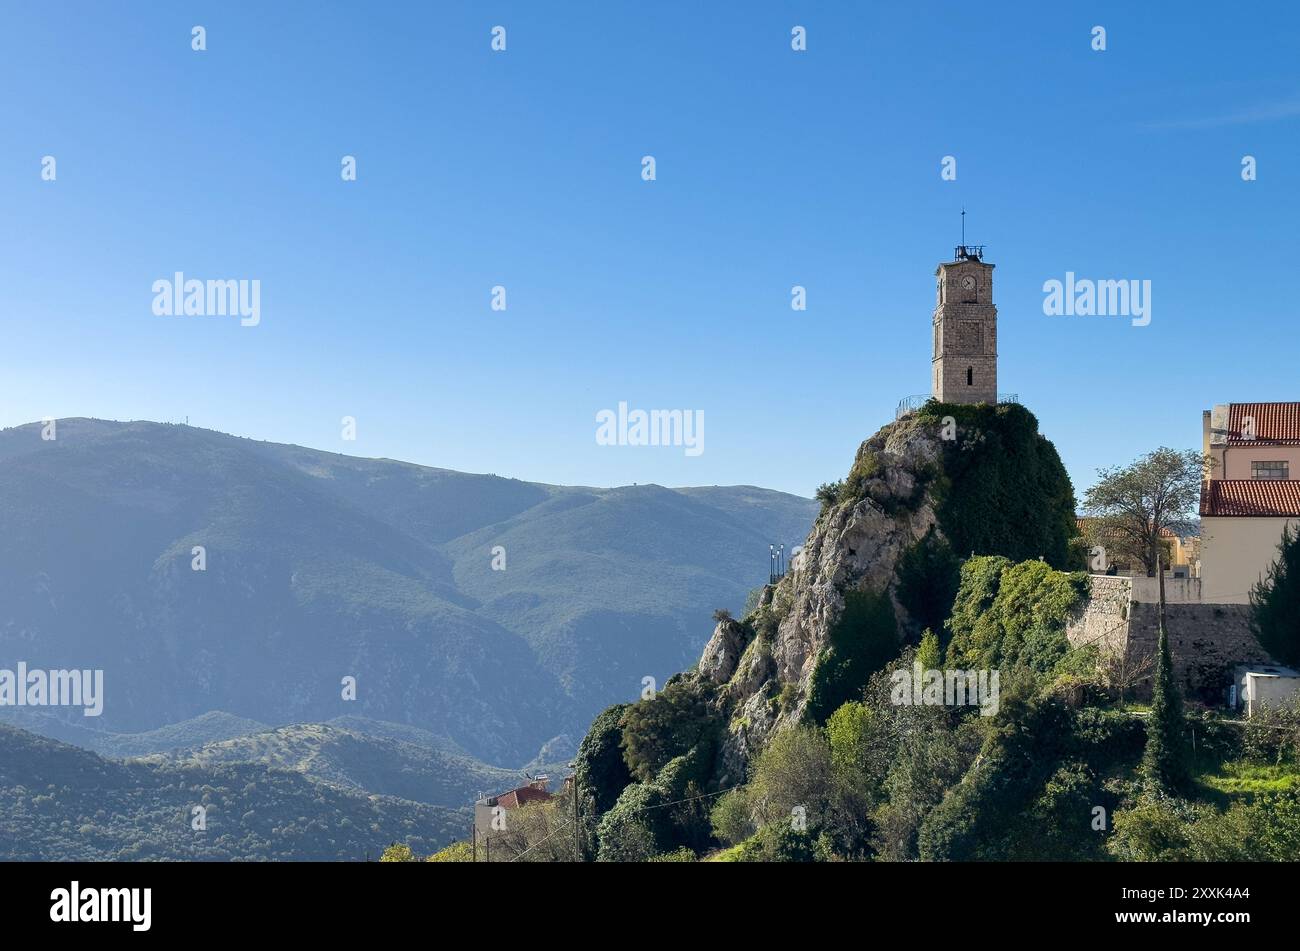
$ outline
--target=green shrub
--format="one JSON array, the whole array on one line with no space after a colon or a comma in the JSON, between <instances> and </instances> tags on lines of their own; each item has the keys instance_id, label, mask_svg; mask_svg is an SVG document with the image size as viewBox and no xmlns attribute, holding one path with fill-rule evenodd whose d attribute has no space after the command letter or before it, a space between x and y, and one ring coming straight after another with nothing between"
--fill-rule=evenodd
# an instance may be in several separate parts
<instances>
[{"instance_id":1,"label":"green shrub","mask_svg":"<svg viewBox=\"0 0 1300 951\"><path fill-rule=\"evenodd\" d=\"M815 492L815 499L821 503L819 518L836 505L841 500L844 484L843 479L838 481L820 484Z\"/></svg>"},{"instance_id":2,"label":"green shrub","mask_svg":"<svg viewBox=\"0 0 1300 951\"><path fill-rule=\"evenodd\" d=\"M696 861L696 854L689 848L683 847L674 851L655 856L648 860L652 862L692 862Z\"/></svg>"},{"instance_id":3,"label":"green shrub","mask_svg":"<svg viewBox=\"0 0 1300 951\"><path fill-rule=\"evenodd\" d=\"M751 818L751 810L745 788L741 787L730 791L718 798L710 814L711 825L714 836L720 841L729 845L738 845L750 837L756 831Z\"/></svg>"},{"instance_id":4,"label":"green shrub","mask_svg":"<svg viewBox=\"0 0 1300 951\"><path fill-rule=\"evenodd\" d=\"M429 862L474 862L474 851L472 843L468 841L458 841L431 855L425 860Z\"/></svg>"},{"instance_id":5,"label":"green shrub","mask_svg":"<svg viewBox=\"0 0 1300 951\"><path fill-rule=\"evenodd\" d=\"M797 830L787 821L763 827L752 837L739 847L739 853L734 860L745 862L812 862L821 860L816 838L811 832Z\"/></svg>"},{"instance_id":6,"label":"green shrub","mask_svg":"<svg viewBox=\"0 0 1300 951\"><path fill-rule=\"evenodd\" d=\"M1177 799L1152 798L1140 801L1131 807L1117 812L1114 817L1113 832L1107 843L1109 853L1122 861L1181 862L1194 860L1192 828L1195 822L1206 816L1208 808Z\"/></svg>"},{"instance_id":7,"label":"green shrub","mask_svg":"<svg viewBox=\"0 0 1300 951\"><path fill-rule=\"evenodd\" d=\"M598 842L597 860L604 862L642 862L674 847L671 827L663 805L669 800L657 786L643 783L634 783L623 790L615 805L601 817L596 834Z\"/></svg>"},{"instance_id":8,"label":"green shrub","mask_svg":"<svg viewBox=\"0 0 1300 951\"><path fill-rule=\"evenodd\" d=\"M720 729L718 715L711 704L713 694L710 686L694 679L685 678L670 682L651 699L643 700L626 709L621 720L624 761L633 777L643 782L650 780L671 760L715 738Z\"/></svg>"},{"instance_id":9,"label":"green shrub","mask_svg":"<svg viewBox=\"0 0 1300 951\"><path fill-rule=\"evenodd\" d=\"M380 858L379 862L414 862L418 861L410 847L404 844L392 843L385 849Z\"/></svg>"},{"instance_id":10,"label":"green shrub","mask_svg":"<svg viewBox=\"0 0 1300 951\"><path fill-rule=\"evenodd\" d=\"M611 808L625 787L632 782L632 777L624 759L622 747L623 736L621 722L629 706L621 704L610 707L597 716L580 745L575 760L575 775L584 800L583 809L590 815L599 815Z\"/></svg>"},{"instance_id":11,"label":"green shrub","mask_svg":"<svg viewBox=\"0 0 1300 951\"><path fill-rule=\"evenodd\" d=\"M817 726L800 725L785 727L772 735L752 766L747 799L762 823L789 822L796 808L802 809L809 827L818 827L825 819L832 792L830 750L824 732Z\"/></svg>"},{"instance_id":12,"label":"green shrub","mask_svg":"<svg viewBox=\"0 0 1300 951\"><path fill-rule=\"evenodd\" d=\"M1087 574L1055 571L1046 562L1028 561L1016 564L997 556L970 558L961 568L961 583L948 626L952 634L947 656L949 666L966 669L1008 668L1020 663L1039 673L1051 672L1070 650L1064 632L1069 619L1088 593Z\"/></svg>"}]
</instances>

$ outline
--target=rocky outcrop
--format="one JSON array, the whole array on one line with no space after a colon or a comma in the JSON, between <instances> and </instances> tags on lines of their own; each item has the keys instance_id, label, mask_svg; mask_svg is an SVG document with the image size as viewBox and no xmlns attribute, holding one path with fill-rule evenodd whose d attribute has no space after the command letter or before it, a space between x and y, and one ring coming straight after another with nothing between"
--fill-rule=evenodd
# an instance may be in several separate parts
<instances>
[{"instance_id":1,"label":"rocky outcrop","mask_svg":"<svg viewBox=\"0 0 1300 951\"><path fill-rule=\"evenodd\" d=\"M698 669L700 675L716 684L724 684L730 680L750 639L748 632L742 624L731 618L725 618L719 621L702 654Z\"/></svg>"},{"instance_id":2,"label":"rocky outcrop","mask_svg":"<svg viewBox=\"0 0 1300 951\"><path fill-rule=\"evenodd\" d=\"M776 729L802 717L810 678L830 633L843 610L846 593L856 590L890 594L903 630L908 628L906 613L894 595L895 570L901 555L938 525L928 489L940 466L939 428L910 416L887 426L861 445L838 501L819 516L789 575L765 592L759 608L743 625L733 621L720 623L704 649L699 675L723 687L718 693L730 725L722 749L722 772L732 780L743 777L746 763ZM740 638L737 629L751 639L739 659L732 664Z\"/></svg>"}]
</instances>

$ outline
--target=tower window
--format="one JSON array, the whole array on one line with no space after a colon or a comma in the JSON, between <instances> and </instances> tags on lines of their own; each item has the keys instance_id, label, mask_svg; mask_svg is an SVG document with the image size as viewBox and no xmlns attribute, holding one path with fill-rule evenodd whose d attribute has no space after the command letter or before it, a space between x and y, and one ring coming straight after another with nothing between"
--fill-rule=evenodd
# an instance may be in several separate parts
<instances>
[{"instance_id":1,"label":"tower window","mask_svg":"<svg viewBox=\"0 0 1300 951\"><path fill-rule=\"evenodd\" d=\"M966 374L966 384L969 386L973 385L973 368L968 367Z\"/></svg>"}]
</instances>

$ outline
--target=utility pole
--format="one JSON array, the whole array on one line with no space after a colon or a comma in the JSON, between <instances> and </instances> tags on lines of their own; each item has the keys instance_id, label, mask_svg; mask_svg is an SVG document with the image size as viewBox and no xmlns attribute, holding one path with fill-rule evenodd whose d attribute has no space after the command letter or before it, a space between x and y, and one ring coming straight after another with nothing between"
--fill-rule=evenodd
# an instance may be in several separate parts
<instances>
[{"instance_id":1,"label":"utility pole","mask_svg":"<svg viewBox=\"0 0 1300 951\"><path fill-rule=\"evenodd\" d=\"M1162 559L1162 551L1157 550L1156 569L1158 578L1159 596L1159 630L1167 636L1166 625L1166 608L1164 574Z\"/></svg>"},{"instance_id":2,"label":"utility pole","mask_svg":"<svg viewBox=\"0 0 1300 951\"><path fill-rule=\"evenodd\" d=\"M478 850L477 847L478 843L477 838L477 827L475 822L472 826L472 839L473 857L472 861L476 863Z\"/></svg>"}]
</instances>

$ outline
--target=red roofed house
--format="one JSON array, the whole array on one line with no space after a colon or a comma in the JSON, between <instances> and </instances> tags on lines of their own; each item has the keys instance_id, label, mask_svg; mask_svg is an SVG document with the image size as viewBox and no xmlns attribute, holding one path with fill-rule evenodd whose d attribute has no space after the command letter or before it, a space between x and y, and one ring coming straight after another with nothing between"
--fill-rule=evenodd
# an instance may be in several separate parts
<instances>
[{"instance_id":1,"label":"red roofed house","mask_svg":"<svg viewBox=\"0 0 1300 951\"><path fill-rule=\"evenodd\" d=\"M1203 448L1214 462L1201 489L1201 572L1203 600L1214 603L1247 603L1252 586L1261 579L1276 559L1283 526L1300 526L1300 403L1223 403L1203 413Z\"/></svg>"},{"instance_id":2,"label":"red roofed house","mask_svg":"<svg viewBox=\"0 0 1300 951\"><path fill-rule=\"evenodd\" d=\"M481 797L475 803L474 835L479 844L484 844L490 849L488 841L507 828L505 814L509 811L534 802L546 802L553 798L548 789L548 776L540 775L527 784L498 795Z\"/></svg>"}]
</instances>

